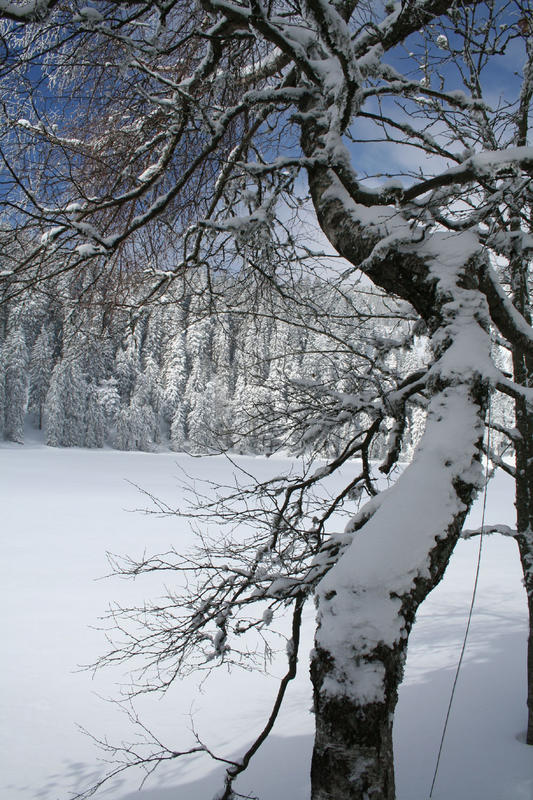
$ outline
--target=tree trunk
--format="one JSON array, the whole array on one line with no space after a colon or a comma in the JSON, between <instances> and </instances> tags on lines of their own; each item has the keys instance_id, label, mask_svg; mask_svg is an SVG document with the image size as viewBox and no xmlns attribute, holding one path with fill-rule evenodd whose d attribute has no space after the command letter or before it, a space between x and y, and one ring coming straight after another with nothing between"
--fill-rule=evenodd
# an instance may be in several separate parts
<instances>
[{"instance_id":1,"label":"tree trunk","mask_svg":"<svg viewBox=\"0 0 533 800\"><path fill-rule=\"evenodd\" d=\"M385 667L384 685L385 689L383 701L363 703L354 701L347 696L336 697L320 691L332 667L330 654L318 646L314 652L311 667L311 674L314 687L314 707L316 718L316 730L311 769L312 791L312 800L330 800L334 799L356 800L360 798L394 800L395 794L392 724L397 698L397 689L402 677L404 657L404 648L401 644L395 648L383 650L380 660Z\"/></svg>"},{"instance_id":2,"label":"tree trunk","mask_svg":"<svg viewBox=\"0 0 533 800\"><path fill-rule=\"evenodd\" d=\"M419 604L441 579L482 476L479 463L485 404L485 389L475 379L468 385L448 385L436 393L430 405L426 429L414 460L393 486L384 493L384 499L372 518L354 537L349 547L318 586L318 626L311 668L316 722L316 734L312 765L312 800L395 800L392 730L393 717L407 649L408 636Z\"/></svg>"},{"instance_id":3,"label":"tree trunk","mask_svg":"<svg viewBox=\"0 0 533 800\"><path fill-rule=\"evenodd\" d=\"M515 444L515 500L517 519L517 538L528 601L529 623L527 662L527 699L528 717L526 743L533 745L533 408L523 399L516 399L515 404L515 423L519 436ZM521 250L522 208L514 208L509 227L514 235L510 262L512 302L528 324L532 324L529 276L530 262ZM524 77L516 119L516 130L515 145L519 147L528 145L529 120L533 90L533 41L527 37L526 44L528 59L524 68ZM514 381L524 387L533 387L533 357L514 343L512 349ZM533 219L529 216L529 231L531 231Z\"/></svg>"},{"instance_id":4,"label":"tree trunk","mask_svg":"<svg viewBox=\"0 0 533 800\"><path fill-rule=\"evenodd\" d=\"M312 767L312 800L395 800L392 727L399 683L402 678L408 637L419 604L441 579L471 503L484 480L480 464L488 387L480 379L484 363L490 363L487 306L479 287L483 254L473 234L434 234L427 241L415 236L394 209L364 207L348 193L332 171L314 164L308 171L311 194L319 223L336 250L354 265L360 264L371 281L409 301L425 321L432 338L435 360L427 387L430 398L425 431L412 461L394 485L382 493L370 519L354 534L353 539L317 587L318 624L311 664L316 730ZM320 129L309 125L303 129L302 143L307 156L321 153ZM387 233L395 245L377 252L373 248Z\"/></svg>"},{"instance_id":5,"label":"tree trunk","mask_svg":"<svg viewBox=\"0 0 533 800\"><path fill-rule=\"evenodd\" d=\"M527 661L527 703L528 711L527 734L527 743L533 745L533 411L524 400L517 400L515 404L516 428L520 436L515 443L515 498L517 521L517 539L527 595L529 616L529 627ZM524 386L533 386L533 361L517 348L513 348L513 364L515 381Z\"/></svg>"}]
</instances>

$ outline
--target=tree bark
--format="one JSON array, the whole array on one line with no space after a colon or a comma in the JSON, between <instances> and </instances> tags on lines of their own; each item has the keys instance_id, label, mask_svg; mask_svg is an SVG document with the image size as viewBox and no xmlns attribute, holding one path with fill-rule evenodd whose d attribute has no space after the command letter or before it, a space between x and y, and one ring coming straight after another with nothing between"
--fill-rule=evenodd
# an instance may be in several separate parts
<instances>
[{"instance_id":1,"label":"tree bark","mask_svg":"<svg viewBox=\"0 0 533 800\"><path fill-rule=\"evenodd\" d=\"M320 691L325 679L332 669L331 655L319 647L314 650L311 666L311 675L314 688L314 708L316 719L316 728L311 770L312 800L331 800L341 798L352 800L360 798L395 800L394 762L392 734L392 722L397 700L397 690L403 673L404 647L399 647L382 651L380 660L385 666L385 691L383 701L364 704L352 700L348 697L332 697Z\"/></svg>"},{"instance_id":2,"label":"tree bark","mask_svg":"<svg viewBox=\"0 0 533 800\"><path fill-rule=\"evenodd\" d=\"M515 423L519 436L515 443L515 501L517 521L517 540L527 595L529 618L529 625L527 659L527 701L528 715L526 741L533 746L533 410L525 399L516 399L515 404ZM531 322L529 311L527 277L527 264L523 262L519 264L515 260L513 269L514 287L514 303L527 320ZM512 350L514 381L523 386L533 386L533 358L515 345Z\"/></svg>"}]
</instances>

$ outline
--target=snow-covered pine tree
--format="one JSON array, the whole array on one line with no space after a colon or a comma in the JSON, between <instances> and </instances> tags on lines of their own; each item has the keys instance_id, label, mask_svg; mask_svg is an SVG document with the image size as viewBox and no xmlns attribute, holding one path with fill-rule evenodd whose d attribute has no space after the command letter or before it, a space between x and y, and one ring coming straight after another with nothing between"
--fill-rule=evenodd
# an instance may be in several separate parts
<instances>
[{"instance_id":1,"label":"snow-covered pine tree","mask_svg":"<svg viewBox=\"0 0 533 800\"><path fill-rule=\"evenodd\" d=\"M150 354L145 356L145 364L142 376L145 396L144 402L152 411L151 417L152 421L151 439L154 444L161 444L161 436L162 394L160 370L155 358Z\"/></svg>"},{"instance_id":2,"label":"snow-covered pine tree","mask_svg":"<svg viewBox=\"0 0 533 800\"><path fill-rule=\"evenodd\" d=\"M84 446L86 442L86 418L88 385L75 356L67 353L55 366L52 375L44 406L44 427L46 438L46 443L51 446L62 447Z\"/></svg>"},{"instance_id":3,"label":"snow-covered pine tree","mask_svg":"<svg viewBox=\"0 0 533 800\"><path fill-rule=\"evenodd\" d=\"M206 394L207 387L212 376L212 322L208 317L192 323L186 331L186 348L188 363L191 365L183 398L183 406L186 413L186 432L188 443L193 451L201 452L211 447L218 409L212 407L213 393Z\"/></svg>"},{"instance_id":4,"label":"snow-covered pine tree","mask_svg":"<svg viewBox=\"0 0 533 800\"><path fill-rule=\"evenodd\" d=\"M20 443L24 442L24 422L28 399L28 354L24 332L18 320L13 322L3 347L5 383L5 398L4 435L6 439Z\"/></svg>"},{"instance_id":5,"label":"snow-covered pine tree","mask_svg":"<svg viewBox=\"0 0 533 800\"><path fill-rule=\"evenodd\" d=\"M3 345L0 341L0 437L3 438L4 431L5 415L5 374L3 352Z\"/></svg>"},{"instance_id":6,"label":"snow-covered pine tree","mask_svg":"<svg viewBox=\"0 0 533 800\"><path fill-rule=\"evenodd\" d=\"M103 411L106 434L112 439L112 435L117 414L120 407L120 396L117 387L117 379L112 377L100 381L98 388L99 398L100 405Z\"/></svg>"},{"instance_id":7,"label":"snow-covered pine tree","mask_svg":"<svg viewBox=\"0 0 533 800\"><path fill-rule=\"evenodd\" d=\"M124 450L136 450L149 451L153 450L156 438L157 418L151 403L152 388L148 375L143 372L138 372L130 402L126 405L122 404L117 414L116 419L114 442L115 447Z\"/></svg>"},{"instance_id":8,"label":"snow-covered pine tree","mask_svg":"<svg viewBox=\"0 0 533 800\"><path fill-rule=\"evenodd\" d=\"M263 412L268 410L272 401L270 394L271 389L266 386L271 365L271 349L275 336L276 324L275 317L269 313L266 304L258 301L256 315L248 314L240 323L235 334L234 342L234 364L235 386L231 403L232 432L234 444L242 452L271 453L273 445L270 424Z\"/></svg>"},{"instance_id":9,"label":"snow-covered pine tree","mask_svg":"<svg viewBox=\"0 0 533 800\"><path fill-rule=\"evenodd\" d=\"M85 416L85 433L84 446L91 448L100 448L104 446L105 438L105 419L100 388L94 383L87 385L87 402Z\"/></svg>"},{"instance_id":10,"label":"snow-covered pine tree","mask_svg":"<svg viewBox=\"0 0 533 800\"><path fill-rule=\"evenodd\" d=\"M50 331L46 322L42 327L32 349L29 367L29 409L35 416L40 431L43 425L43 413L46 396L49 387L53 369L53 351Z\"/></svg>"},{"instance_id":11,"label":"snow-covered pine tree","mask_svg":"<svg viewBox=\"0 0 533 800\"><path fill-rule=\"evenodd\" d=\"M146 386L142 372L138 377L137 382L128 410L129 424L130 428L131 444L127 449L132 449L144 451L153 451L155 442L155 433L157 422L155 413L150 403L147 398Z\"/></svg>"},{"instance_id":12,"label":"snow-covered pine tree","mask_svg":"<svg viewBox=\"0 0 533 800\"><path fill-rule=\"evenodd\" d=\"M186 437L185 425L186 421L186 415L184 410L183 401L187 379L187 360L185 346L185 335L183 331L176 330L169 335L164 353L161 379L162 389L162 417L168 428L171 446L179 450L183 447Z\"/></svg>"},{"instance_id":13,"label":"snow-covered pine tree","mask_svg":"<svg viewBox=\"0 0 533 800\"><path fill-rule=\"evenodd\" d=\"M169 434L170 446L174 451L181 451L185 449L187 440L186 427L186 413L183 402L182 400L177 400L174 406L170 424Z\"/></svg>"},{"instance_id":14,"label":"snow-covered pine tree","mask_svg":"<svg viewBox=\"0 0 533 800\"><path fill-rule=\"evenodd\" d=\"M117 381L117 386L120 397L122 407L129 405L134 389L138 374L141 371L139 353L139 347L136 335L127 330L125 338L117 350L113 370L113 374Z\"/></svg>"},{"instance_id":15,"label":"snow-covered pine tree","mask_svg":"<svg viewBox=\"0 0 533 800\"><path fill-rule=\"evenodd\" d=\"M126 451L136 449L136 438L131 419L131 415L129 405L126 407L121 405L118 410L115 419L115 423L113 431L112 442L113 446L117 449Z\"/></svg>"}]
</instances>

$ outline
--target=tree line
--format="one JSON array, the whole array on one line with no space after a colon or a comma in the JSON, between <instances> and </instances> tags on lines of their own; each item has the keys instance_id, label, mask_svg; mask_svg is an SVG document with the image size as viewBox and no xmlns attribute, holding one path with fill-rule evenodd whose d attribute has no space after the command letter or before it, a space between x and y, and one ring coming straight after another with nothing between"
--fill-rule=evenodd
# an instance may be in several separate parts
<instances>
[{"instance_id":1,"label":"tree line","mask_svg":"<svg viewBox=\"0 0 533 800\"><path fill-rule=\"evenodd\" d=\"M346 423L316 444L308 428L312 418L324 413L327 399L352 395L370 382L383 384L423 363L428 340L412 334L412 325L399 305L386 307L378 292L339 290L318 280L291 286L294 298L275 298L265 290L262 297L255 296L252 313L240 313L236 303L229 302L226 313L215 313L206 306L201 287L180 302L138 307L133 317L130 309L116 309L108 316L103 303L80 309L65 290L52 293L30 292L18 301L4 306L0 356L3 435L6 440L23 443L26 424L43 431L44 440L49 446L98 448L106 445L123 450L152 451L162 447L204 453L226 450L268 455L280 449L295 454L312 451L325 457L339 452L344 437L355 434L355 421L346 412ZM409 452L419 434L424 413L422 402L411 410L409 429L401 445ZM310 311L318 305L329 320L326 330L311 321ZM375 458L383 456L389 431L384 428L372 451ZM320 392L324 405L310 403L309 394ZM230 289L226 280L225 293L244 291L241 283ZM297 324L301 308L306 308L306 324Z\"/></svg>"}]
</instances>

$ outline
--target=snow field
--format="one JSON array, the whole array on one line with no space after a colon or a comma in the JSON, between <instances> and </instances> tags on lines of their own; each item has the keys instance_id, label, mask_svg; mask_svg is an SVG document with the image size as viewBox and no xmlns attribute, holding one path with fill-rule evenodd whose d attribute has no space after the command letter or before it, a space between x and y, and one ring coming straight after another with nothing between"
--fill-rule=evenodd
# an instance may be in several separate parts
<instances>
[{"instance_id":1,"label":"snow field","mask_svg":"<svg viewBox=\"0 0 533 800\"><path fill-rule=\"evenodd\" d=\"M123 713L102 697L118 697L124 675L119 668L94 675L77 667L90 663L105 650L104 633L94 628L110 601L138 603L161 594L161 578L146 575L140 581L97 580L109 572L105 552L137 554L187 546L192 536L185 521L175 518L161 518L128 511L148 504L133 483L176 506L180 467L213 480L227 481L229 465L223 458L195 459L170 453L152 454L104 450L52 449L35 443L24 446L0 445L0 489L3 518L3 593L1 682L0 789L1 800L67 800L72 789L86 787L102 768L94 743L77 729L76 724L112 741L132 740L135 734ZM459 680L433 800L533 800L533 752L520 741L525 725L525 668L526 606L514 541L494 536L484 540L480 584L468 648ZM479 540L460 542L445 579L420 610L411 638L405 680L402 687L395 728L398 800L423 800L427 798L468 611ZM161 698L145 697L137 706L140 716L170 747L183 748L194 742L191 725L211 748L224 755L240 753L261 727L285 664L274 662L267 677L252 672L217 670L197 689L205 674L185 680ZM242 791L253 790L264 800L307 800L309 788L308 771L313 723L306 656L312 645L314 609L310 604L306 611L299 676L290 688L284 710L271 739L237 787ZM141 794L136 793L141 775L131 775L117 781L101 795L111 800L209 800L221 783L210 759L197 757L187 762L176 762L146 783ZM490 485L486 522L514 524L511 484L501 475ZM246 468L263 477L279 474L292 463L287 459L245 458ZM468 527L479 525L479 501Z\"/></svg>"}]
</instances>

